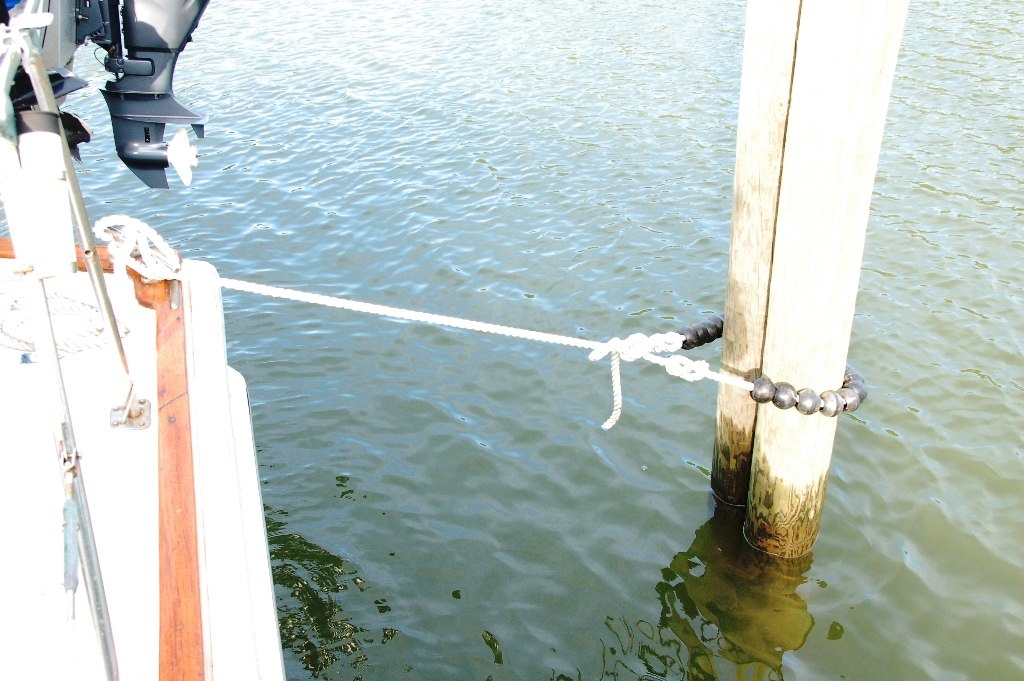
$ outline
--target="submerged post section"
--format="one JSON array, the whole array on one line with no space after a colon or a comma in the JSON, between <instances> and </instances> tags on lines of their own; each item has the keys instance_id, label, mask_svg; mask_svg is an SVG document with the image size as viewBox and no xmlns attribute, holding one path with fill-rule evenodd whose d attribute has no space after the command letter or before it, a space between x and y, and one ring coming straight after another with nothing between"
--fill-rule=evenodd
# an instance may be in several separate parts
<instances>
[{"instance_id":1,"label":"submerged post section","mask_svg":"<svg viewBox=\"0 0 1024 681\"><path fill-rule=\"evenodd\" d=\"M795 35L786 121L782 137L777 198L773 201L770 191L739 194L742 145L738 145L736 201L761 201L755 209L744 206L741 214L763 216L761 235L766 234L767 213L774 213L774 238L761 237L756 243L737 224L735 206L724 351L739 340L730 336L730 323L742 334L746 328L754 346L761 295L767 300L759 374L820 393L843 385L870 203L891 86L907 8L907 0L866 0L856 3L836 3L829 0L802 0L793 19ZM793 558L809 550L817 536L837 420L819 415L806 416L793 409L781 410L769 403L756 407L744 533L753 546L774 554ZM747 411L732 408L730 396L720 394L715 466L719 476L715 489L723 497L742 484L740 468L744 428L752 427ZM757 279L758 294L743 293L751 274L735 251L746 248L769 249L770 265L768 279ZM765 62L744 58L743 93L757 90L747 78L786 80L785 60L779 59L781 72L769 72ZM749 24L753 12L779 12L783 3L753 0L748 11L748 31L765 31L766 26ZM749 365L738 365L735 354L722 357L728 371L757 371ZM774 125L770 116L761 125ZM756 353L750 347L747 360Z\"/></svg>"}]
</instances>

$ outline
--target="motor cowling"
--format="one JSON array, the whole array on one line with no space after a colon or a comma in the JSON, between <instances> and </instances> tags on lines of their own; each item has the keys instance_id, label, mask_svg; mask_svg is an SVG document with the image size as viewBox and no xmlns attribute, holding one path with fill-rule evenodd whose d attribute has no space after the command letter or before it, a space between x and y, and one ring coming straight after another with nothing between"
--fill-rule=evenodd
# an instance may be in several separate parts
<instances>
[{"instance_id":1,"label":"motor cowling","mask_svg":"<svg viewBox=\"0 0 1024 681\"><path fill-rule=\"evenodd\" d=\"M204 136L205 117L194 113L177 101L173 93L173 75L178 56L189 41L209 0L124 0L121 15L123 43L116 42L120 36L112 35L105 66L117 79L108 82L102 92L110 112L117 153L126 166L150 187L167 188L168 146L164 141L164 132L166 124L191 125L199 138Z\"/></svg>"}]
</instances>

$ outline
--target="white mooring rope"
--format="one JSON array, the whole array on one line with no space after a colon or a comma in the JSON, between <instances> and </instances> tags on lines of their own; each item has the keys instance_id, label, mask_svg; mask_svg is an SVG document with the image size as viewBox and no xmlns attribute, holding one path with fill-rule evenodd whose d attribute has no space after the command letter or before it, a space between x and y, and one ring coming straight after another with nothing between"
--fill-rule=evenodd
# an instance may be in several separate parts
<instances>
[{"instance_id":1,"label":"white mooring rope","mask_svg":"<svg viewBox=\"0 0 1024 681\"><path fill-rule=\"evenodd\" d=\"M685 337L677 333L656 334L649 337L641 333L633 334L624 340L616 337L606 342L600 342L469 320L356 301L338 297L309 293L232 279L221 278L220 282L224 288L256 294L399 319L555 344L591 350L590 361L598 361L610 353L613 394L613 412L601 428L607 430L615 425L622 413L622 396L620 372L620 361L634 361L641 358L664 367L669 374L691 382L705 378L735 386L747 391L752 390L753 384L738 378L712 371L706 361L694 361L682 355L662 356L656 353L678 352Z\"/></svg>"},{"instance_id":2,"label":"white mooring rope","mask_svg":"<svg viewBox=\"0 0 1024 681\"><path fill-rule=\"evenodd\" d=\"M95 237L108 243L107 248L110 257L117 267L133 269L143 277L150 280L163 280L177 278L182 262L180 254L169 246L157 232L141 220L122 215L113 215L98 219L93 228Z\"/></svg>"},{"instance_id":3,"label":"white mooring rope","mask_svg":"<svg viewBox=\"0 0 1024 681\"><path fill-rule=\"evenodd\" d=\"M315 294L231 279L220 279L221 285L228 289L404 320L468 330L591 350L589 359L596 362L610 353L613 394L613 412L601 428L607 430L615 425L622 412L620 361L631 362L641 358L664 367L669 374L691 382L706 378L750 391L754 385L740 378L712 371L706 361L694 361L682 355L663 355L657 353L673 353L681 349L684 336L673 332L648 336L638 332L623 340L616 337L606 343L553 334L355 301L338 297ZM98 221L94 228L97 237L109 242L109 252L117 267L130 267L149 279L180 279L180 258L152 228L136 219L121 215L112 215Z\"/></svg>"}]
</instances>

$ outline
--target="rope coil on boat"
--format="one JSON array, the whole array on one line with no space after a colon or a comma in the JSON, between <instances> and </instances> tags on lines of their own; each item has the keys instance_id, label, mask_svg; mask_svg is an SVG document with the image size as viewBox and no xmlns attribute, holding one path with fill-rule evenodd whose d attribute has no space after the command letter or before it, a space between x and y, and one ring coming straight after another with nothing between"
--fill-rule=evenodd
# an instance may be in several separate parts
<instances>
[{"instance_id":1,"label":"rope coil on boat","mask_svg":"<svg viewBox=\"0 0 1024 681\"><path fill-rule=\"evenodd\" d=\"M98 307L64 295L58 292L47 293L47 301L55 336L55 343L60 357L87 351L107 348L111 343L105 334L102 317ZM0 345L26 353L34 353L36 348L33 338L32 323L27 301L21 296L6 296L0 293ZM119 321L118 326L119 334L123 337L129 333L128 327Z\"/></svg>"}]
</instances>

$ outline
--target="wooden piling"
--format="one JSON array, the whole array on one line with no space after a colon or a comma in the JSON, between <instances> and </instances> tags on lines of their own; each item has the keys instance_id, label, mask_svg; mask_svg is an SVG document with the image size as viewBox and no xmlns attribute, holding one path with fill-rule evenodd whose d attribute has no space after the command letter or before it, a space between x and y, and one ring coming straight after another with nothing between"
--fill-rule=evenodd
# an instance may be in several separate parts
<instances>
[{"instance_id":1,"label":"wooden piling","mask_svg":"<svg viewBox=\"0 0 1024 681\"><path fill-rule=\"evenodd\" d=\"M836 3L831 0L801 0L796 20L795 45L787 119L783 136L769 276L758 284L766 287L767 307L760 372L777 383L786 380L798 389L835 390L842 384L852 325L870 202L891 86L907 8L907 0L864 0L854 3ZM806 416L768 404L757 407L744 532L751 544L775 555L793 557L807 552L817 536L837 420L818 415ZM720 396L718 469L727 473L725 445L739 439ZM758 309L744 309L742 297L727 301L727 314L744 319L736 333L741 333L745 325L756 332ZM735 237L731 250L729 295L744 288L739 271L733 284L732 251L744 246ZM770 197L758 211L771 209ZM779 8L783 3L755 0ZM726 335L732 320L726 317Z\"/></svg>"},{"instance_id":2,"label":"wooden piling","mask_svg":"<svg viewBox=\"0 0 1024 681\"><path fill-rule=\"evenodd\" d=\"M729 266L721 365L721 371L752 381L760 376L776 215L799 14L800 0L748 0L740 97ZM712 465L712 488L716 496L728 505L746 505L753 445L756 405L745 390L719 383L715 450Z\"/></svg>"}]
</instances>

